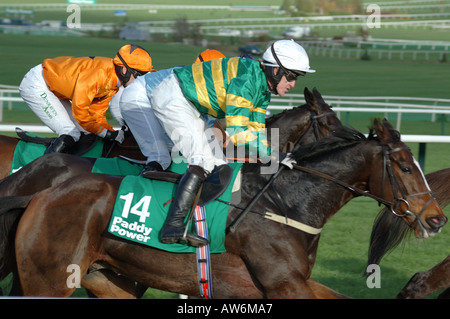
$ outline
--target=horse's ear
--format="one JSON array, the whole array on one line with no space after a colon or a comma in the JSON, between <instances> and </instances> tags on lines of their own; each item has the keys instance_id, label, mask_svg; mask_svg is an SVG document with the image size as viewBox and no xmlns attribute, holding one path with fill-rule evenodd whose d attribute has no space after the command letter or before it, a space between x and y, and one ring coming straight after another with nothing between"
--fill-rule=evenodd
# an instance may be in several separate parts
<instances>
[{"instance_id":1,"label":"horse's ear","mask_svg":"<svg viewBox=\"0 0 450 319\"><path fill-rule=\"evenodd\" d=\"M390 122L385 118L384 117L383 124L383 125L386 131L388 131L392 142L398 142L402 139L401 138L400 132L395 129L394 128Z\"/></svg>"},{"instance_id":2,"label":"horse's ear","mask_svg":"<svg viewBox=\"0 0 450 319\"><path fill-rule=\"evenodd\" d=\"M318 100L319 104L321 103L325 103L325 102L321 94L317 89L318 88L314 87L312 92L317 102Z\"/></svg>"},{"instance_id":3,"label":"horse's ear","mask_svg":"<svg viewBox=\"0 0 450 319\"><path fill-rule=\"evenodd\" d=\"M383 141L391 141L392 139L391 133L392 129L392 127L390 123L385 119L381 122L376 118L375 117L373 124L373 128L375 131L379 139Z\"/></svg>"},{"instance_id":4,"label":"horse's ear","mask_svg":"<svg viewBox=\"0 0 450 319\"><path fill-rule=\"evenodd\" d=\"M389 131L393 131L394 129L391 123L385 118L383 120L383 126L389 130Z\"/></svg>"},{"instance_id":5,"label":"horse's ear","mask_svg":"<svg viewBox=\"0 0 450 319\"><path fill-rule=\"evenodd\" d=\"M306 87L304 89L304 96L305 100L309 107L315 109L315 105L316 101L315 102L315 97L311 91Z\"/></svg>"}]
</instances>

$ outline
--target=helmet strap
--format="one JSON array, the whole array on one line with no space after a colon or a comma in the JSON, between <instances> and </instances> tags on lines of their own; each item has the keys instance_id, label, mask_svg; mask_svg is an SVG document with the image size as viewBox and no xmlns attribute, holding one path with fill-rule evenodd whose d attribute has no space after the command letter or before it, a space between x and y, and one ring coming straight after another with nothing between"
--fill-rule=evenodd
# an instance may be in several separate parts
<instances>
[{"instance_id":1,"label":"helmet strap","mask_svg":"<svg viewBox=\"0 0 450 319\"><path fill-rule=\"evenodd\" d=\"M129 78L130 77L132 73L135 77L136 79L138 75L139 75L137 71L129 67L128 65L122 57L118 51L117 54L117 55L126 68L127 69L127 73L131 73L130 74Z\"/></svg>"},{"instance_id":2,"label":"helmet strap","mask_svg":"<svg viewBox=\"0 0 450 319\"><path fill-rule=\"evenodd\" d=\"M122 82L122 86L123 85L129 81L131 77L131 73L132 74L128 68L125 74L123 72L123 66L116 65L115 67L116 73L119 78Z\"/></svg>"},{"instance_id":3,"label":"helmet strap","mask_svg":"<svg viewBox=\"0 0 450 319\"><path fill-rule=\"evenodd\" d=\"M270 80L268 81L272 84L272 88L271 92L275 94L278 94L277 89L277 87L283 75L287 73L285 68L281 63L274 49L274 43L272 43L271 48L272 55L278 65L278 70L277 74L275 74L274 69L276 67L270 66L265 65L265 71L266 77Z\"/></svg>"},{"instance_id":4,"label":"helmet strap","mask_svg":"<svg viewBox=\"0 0 450 319\"><path fill-rule=\"evenodd\" d=\"M274 71L275 67L265 65L264 72L266 76L272 87L271 90L272 93L278 95L277 88L278 85L281 80L281 79L284 74L284 73L281 68L278 69L278 73L276 75Z\"/></svg>"}]
</instances>

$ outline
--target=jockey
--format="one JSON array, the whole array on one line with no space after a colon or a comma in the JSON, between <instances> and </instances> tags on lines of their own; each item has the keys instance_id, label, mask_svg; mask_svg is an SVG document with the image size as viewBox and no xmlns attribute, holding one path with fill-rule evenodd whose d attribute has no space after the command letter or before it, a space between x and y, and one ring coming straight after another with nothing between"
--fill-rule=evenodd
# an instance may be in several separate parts
<instances>
[{"instance_id":1,"label":"jockey","mask_svg":"<svg viewBox=\"0 0 450 319\"><path fill-rule=\"evenodd\" d=\"M128 125L139 146L143 155L147 157L147 162L143 170L140 175L146 176L146 173L161 172L166 170L170 165L172 161L171 154L173 143L167 135L158 120L154 115L152 110L149 107L149 100L146 90L146 81L145 77L140 77L125 89L121 89L118 94L115 95L111 101L110 109L113 116L120 125ZM222 53L216 50L208 49L199 54L194 63L199 63L202 61L208 61L225 57ZM146 129L144 130L139 126L135 126L139 121L142 116L141 108L146 108ZM123 116L120 107L127 110Z\"/></svg>"},{"instance_id":2,"label":"jockey","mask_svg":"<svg viewBox=\"0 0 450 319\"><path fill-rule=\"evenodd\" d=\"M201 114L207 114L218 119L225 118L227 133L235 145L246 145L251 153L256 154L261 158L267 158L271 153L265 134L265 116L272 92L283 97L290 88L295 87L297 76L316 71L310 69L308 55L300 45L292 40L280 40L273 43L264 53L262 62L238 57L223 58L179 68L173 68L145 75L148 104L146 108L141 107L139 117L135 117L135 129L144 132L148 129L146 122L147 112L151 109L175 145L177 145L188 163L188 169L179 182L174 200L171 204L166 222L160 233L161 241L169 244L186 240L191 246L200 246L209 243L206 239L188 232L184 239L184 220L206 178L216 169L227 163L220 145L215 141L209 141L206 132L207 126ZM125 119L129 109L120 107Z\"/></svg>"},{"instance_id":3,"label":"jockey","mask_svg":"<svg viewBox=\"0 0 450 319\"><path fill-rule=\"evenodd\" d=\"M115 131L104 117L112 97L118 91L120 86L127 86L137 77L153 70L152 61L148 52L140 46L128 44L120 48L114 59L103 57L75 57L63 56L44 60L43 63L31 69L24 77L19 88L22 98L42 121L59 136L44 153L61 152L68 152L75 142L80 139L81 132L89 132L97 135L107 140L122 142L125 134L121 130Z\"/></svg>"}]
</instances>

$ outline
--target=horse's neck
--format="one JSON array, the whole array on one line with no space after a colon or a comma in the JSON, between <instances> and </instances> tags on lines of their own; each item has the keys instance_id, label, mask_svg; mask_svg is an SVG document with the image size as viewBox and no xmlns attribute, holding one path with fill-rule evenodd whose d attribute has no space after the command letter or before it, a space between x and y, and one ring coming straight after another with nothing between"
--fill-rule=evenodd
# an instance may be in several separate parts
<instances>
[{"instance_id":1,"label":"horse's neck","mask_svg":"<svg viewBox=\"0 0 450 319\"><path fill-rule=\"evenodd\" d=\"M306 223L311 226L319 228L323 227L328 220L341 208L356 195L339 185L309 173L305 173L295 170L285 170L278 179L276 185L279 194L284 195L284 199L285 205L288 205L288 213L291 213L293 219ZM327 158L304 165L305 166L326 174L352 186L363 189L367 186L373 161L375 149L366 143L361 143L349 149L339 151L333 156L327 156Z\"/></svg>"},{"instance_id":2,"label":"horse's neck","mask_svg":"<svg viewBox=\"0 0 450 319\"><path fill-rule=\"evenodd\" d=\"M279 144L279 149L284 149L287 143L295 143L299 138L305 134L311 123L311 116L310 111L306 108L306 104L290 110L286 111L275 120L270 122L270 123L267 127L267 134L271 147L274 148L274 143Z\"/></svg>"}]
</instances>

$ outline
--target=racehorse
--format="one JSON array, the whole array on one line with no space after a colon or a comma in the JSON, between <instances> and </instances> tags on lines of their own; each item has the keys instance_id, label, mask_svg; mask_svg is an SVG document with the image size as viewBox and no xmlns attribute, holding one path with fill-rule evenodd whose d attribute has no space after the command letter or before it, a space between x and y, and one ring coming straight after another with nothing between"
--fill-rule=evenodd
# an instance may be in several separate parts
<instances>
[{"instance_id":1,"label":"racehorse","mask_svg":"<svg viewBox=\"0 0 450 319\"><path fill-rule=\"evenodd\" d=\"M384 256L398 246L404 240L410 229L406 224L397 222L395 217L384 207L380 212L374 224L371 236L370 243L368 264L379 264ZM426 271L416 273L409 281L397 296L398 299L411 298L418 299L423 298L436 291L447 288L438 298L450 298L450 255L440 263L431 269ZM450 202L450 167L430 173L425 176L428 183L438 203L444 209Z\"/></svg>"},{"instance_id":2,"label":"racehorse","mask_svg":"<svg viewBox=\"0 0 450 319\"><path fill-rule=\"evenodd\" d=\"M270 128L279 128L280 138L280 148L287 149L287 142L305 144L327 135L343 125L315 88L312 92L305 88L305 99L307 104L272 116L266 123L270 133ZM69 178L83 173L90 172L96 159L80 157L75 157L63 154L51 154L40 158L25 166L14 174L0 181L0 196L23 195L31 195L37 192L60 183ZM103 276L104 268L100 271L89 273L88 278L84 277L82 284L86 289L95 290L97 296L111 297L111 290L105 294L97 283L96 276ZM15 264L4 264L0 269L0 279L7 275ZM112 297L127 297L134 293L128 288L124 295L120 290ZM18 222L20 216L12 216L9 226L4 226L5 229L14 228L13 225ZM4 244L0 250L0 256L5 256L9 247L3 239ZM120 278L122 285L131 285L124 283L124 278ZM1 216L5 221L5 215Z\"/></svg>"},{"instance_id":3,"label":"racehorse","mask_svg":"<svg viewBox=\"0 0 450 319\"><path fill-rule=\"evenodd\" d=\"M278 177L253 207L252 214L246 216L235 231L227 234L225 244L227 252L211 256L214 292L217 298L235 297L244 298L266 297L271 298L315 298L314 287L309 280L315 260L321 228L343 205L355 196L369 196L389 206L391 210L414 228L417 238L437 233L447 220L438 204L433 198L420 169L407 146L400 139L400 134L386 121L375 120L368 138L354 130L344 127L336 131L333 137L327 137L297 150L294 156L298 163L293 170L283 170ZM70 296L74 289L67 286L67 264L77 264L83 276L91 264L97 261L106 262L126 276L154 288L195 296L199 295L196 270L195 256L190 254L175 254L126 242L105 234L119 187L123 177L91 173L75 177L34 195L0 198L1 210L24 211L17 228L15 244L18 272L24 293L28 296ZM240 203L231 203L227 223L231 223L271 177L257 172L262 164L246 163L242 168ZM321 286L321 297L336 297L336 293ZM265 214L282 216L278 222L265 218ZM308 224L308 230L295 228L293 224Z\"/></svg>"}]
</instances>

